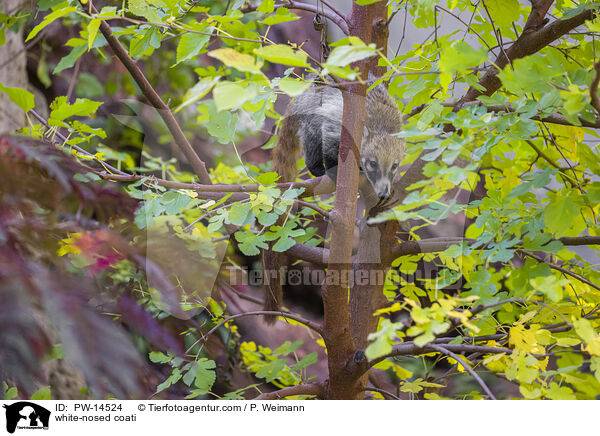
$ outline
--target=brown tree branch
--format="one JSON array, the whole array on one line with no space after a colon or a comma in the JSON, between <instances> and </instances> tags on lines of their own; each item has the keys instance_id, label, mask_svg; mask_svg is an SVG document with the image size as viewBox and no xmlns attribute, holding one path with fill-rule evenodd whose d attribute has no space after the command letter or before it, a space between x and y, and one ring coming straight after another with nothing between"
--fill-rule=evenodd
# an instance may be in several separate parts
<instances>
[{"instance_id":1,"label":"brown tree branch","mask_svg":"<svg viewBox=\"0 0 600 436\"><path fill-rule=\"evenodd\" d=\"M326 267L329 262L329 249L319 247L315 247L309 246L301 243L297 243L287 251L286 250L286 255L293 257L297 259L306 261L318 266Z\"/></svg>"},{"instance_id":2,"label":"brown tree branch","mask_svg":"<svg viewBox=\"0 0 600 436\"><path fill-rule=\"evenodd\" d=\"M526 304L531 303L541 306L557 314L563 320L566 325L571 325L562 313L541 301L524 299L525 298L512 298L485 305L477 306L473 309L469 309L471 316L475 316L475 315L484 311L488 309L510 303L515 302Z\"/></svg>"},{"instance_id":3,"label":"brown tree branch","mask_svg":"<svg viewBox=\"0 0 600 436\"><path fill-rule=\"evenodd\" d=\"M300 395L313 395L322 400L324 392L323 387L320 383L311 383L309 384L299 385L285 388L272 392L264 393L253 399L254 400L279 400L286 397Z\"/></svg>"},{"instance_id":4,"label":"brown tree branch","mask_svg":"<svg viewBox=\"0 0 600 436\"><path fill-rule=\"evenodd\" d=\"M275 5L275 9L284 8L295 10L303 10L324 16L339 27L345 35L349 35L348 24L348 19L336 9L328 5L332 12L320 9L316 6L309 4L299 2L292 0L288 0L288 3L279 4ZM242 12L247 13L256 11L259 5L251 6L242 9Z\"/></svg>"},{"instance_id":5,"label":"brown tree branch","mask_svg":"<svg viewBox=\"0 0 600 436\"><path fill-rule=\"evenodd\" d=\"M553 114L546 117L541 117L537 115L531 117L532 120L537 121L570 126L574 126L574 124L568 121L561 115L557 113L558 114ZM494 105L490 106L486 106L488 112L509 112L513 113L516 112L512 106L508 105ZM579 116L578 119L582 127L596 128L600 128L600 119L598 119L594 122L590 122L586 120ZM481 102L470 102L473 104L477 104L481 105Z\"/></svg>"},{"instance_id":6,"label":"brown tree branch","mask_svg":"<svg viewBox=\"0 0 600 436\"><path fill-rule=\"evenodd\" d=\"M380 358L374 360L370 363L373 365L389 357L400 356L409 356L427 354L435 350L436 349L432 346L438 344L437 340L431 343L420 347L414 344L415 343L411 341L394 345L392 348L392 352ZM467 352L477 352L487 354L499 354L503 353L510 354L514 351L508 348L500 347L494 347L466 344L445 344L444 347L449 350L460 353Z\"/></svg>"},{"instance_id":7,"label":"brown tree branch","mask_svg":"<svg viewBox=\"0 0 600 436\"><path fill-rule=\"evenodd\" d=\"M600 290L600 286L595 284L589 280L584 277L569 270L560 266L547 261L533 253L523 250L518 250L525 255L534 259L538 261L547 264L551 268L561 272L566 275L570 276L592 287L597 290Z\"/></svg>"},{"instance_id":8,"label":"brown tree branch","mask_svg":"<svg viewBox=\"0 0 600 436\"><path fill-rule=\"evenodd\" d=\"M528 33L535 32L540 26L544 24L546 15L553 3L553 0L531 0L532 8L530 14L526 23L524 27L523 34Z\"/></svg>"},{"instance_id":9,"label":"brown tree branch","mask_svg":"<svg viewBox=\"0 0 600 436\"><path fill-rule=\"evenodd\" d=\"M323 330L319 324L301 317L297 315L281 311L254 311L250 312L246 312L233 315L226 317L217 324L203 336L192 344L186 351L186 354L197 345L202 342L205 343L209 336L216 331L219 327L232 320L239 318L250 316L260 316L269 315L280 316L284 318L288 318L297 322L316 332L322 337L324 336Z\"/></svg>"},{"instance_id":10,"label":"brown tree branch","mask_svg":"<svg viewBox=\"0 0 600 436\"><path fill-rule=\"evenodd\" d=\"M502 105L494 105L486 106L481 101L468 101L461 105L461 107L474 105L481 106L485 106L487 110L489 112L502 112L515 113L516 111L510 104ZM537 115L531 117L531 120L549 123L570 126L578 126L567 120L560 114L556 113L545 117L541 117ZM594 122L590 122L584 119L580 116L577 117L581 127L600 128L600 118ZM405 121L419 113L429 106L429 104L422 104L422 105L415 107L410 114L403 115ZM450 103L441 103L442 106L454 108L458 106L458 102L454 102Z\"/></svg>"},{"instance_id":11,"label":"brown tree branch","mask_svg":"<svg viewBox=\"0 0 600 436\"><path fill-rule=\"evenodd\" d=\"M471 243L475 242L475 240L459 237L443 237L439 238L431 238L418 241L403 241L397 244L391 252L392 259L402 256L426 253L433 253L443 251L453 245L462 243L464 241ZM326 266L329 261L329 249L325 248L308 246L304 244L297 243L286 253L297 259L306 261L319 266ZM560 241L563 245L568 246L600 245L600 236L584 236L580 237L562 237L550 241Z\"/></svg>"},{"instance_id":12,"label":"brown tree branch","mask_svg":"<svg viewBox=\"0 0 600 436\"><path fill-rule=\"evenodd\" d=\"M109 25L106 21L102 20L100 26L100 31L107 41L113 52L126 68L140 88L143 94L158 112L173 136L175 142L187 159L200 181L204 184L210 185L211 181L204 162L198 156L189 142L170 109L154 89L138 66L129 55L127 51L113 34ZM98 13L90 1L89 6L94 14ZM81 4L85 11L86 6L80 1Z\"/></svg>"},{"instance_id":13,"label":"brown tree branch","mask_svg":"<svg viewBox=\"0 0 600 436\"><path fill-rule=\"evenodd\" d=\"M212 184L208 185L195 183L188 183L171 181L146 175L135 175L123 173L117 174L113 174L98 172L98 176L109 180L123 182L131 182L140 180L146 178L150 181L159 185L175 189L188 189L197 191L199 196L203 198L216 198L211 194L240 193L245 193L258 192L261 185L255 184L238 185L234 184ZM322 176L298 182L289 182L276 184L277 188L284 190L292 188L300 188L304 190L300 197L312 197L316 195L332 194L335 190L335 185L331 179L327 176Z\"/></svg>"},{"instance_id":14,"label":"brown tree branch","mask_svg":"<svg viewBox=\"0 0 600 436\"><path fill-rule=\"evenodd\" d=\"M548 0L535 1L524 31L510 48L505 53L501 53L496 59L493 65L489 67L479 81L479 85L486 90L482 92L471 87L455 106L457 110L467 102L475 100L478 96L483 95L489 96L496 92L501 86L501 82L497 76L499 70L505 67L509 62L535 53L581 25L587 20L593 19L595 10L586 10L570 18L557 20L544 27L539 28L548 9L552 2Z\"/></svg>"},{"instance_id":15,"label":"brown tree branch","mask_svg":"<svg viewBox=\"0 0 600 436\"><path fill-rule=\"evenodd\" d=\"M395 258L406 255L411 255L423 253L431 253L443 251L455 244L459 244L463 242L474 243L476 240L460 237L442 237L438 238L430 238L418 241L405 241L399 242L397 246L393 249L392 254ZM548 242L559 241L566 246L600 245L600 236L583 236L579 237L564 237L552 239ZM520 240L516 245L523 244ZM485 249L484 246L479 249Z\"/></svg>"},{"instance_id":16,"label":"brown tree branch","mask_svg":"<svg viewBox=\"0 0 600 436\"><path fill-rule=\"evenodd\" d=\"M600 62L597 62L594 66L595 74L594 78L590 87L590 91L591 103L595 110L598 115L600 115L600 98L598 94L598 86L600 82Z\"/></svg>"}]
</instances>

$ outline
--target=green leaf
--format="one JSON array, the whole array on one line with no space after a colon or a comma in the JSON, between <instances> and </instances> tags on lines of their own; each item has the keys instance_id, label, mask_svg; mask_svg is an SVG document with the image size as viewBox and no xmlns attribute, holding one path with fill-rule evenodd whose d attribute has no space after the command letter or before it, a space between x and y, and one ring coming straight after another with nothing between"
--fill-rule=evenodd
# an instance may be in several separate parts
<instances>
[{"instance_id":1,"label":"green leaf","mask_svg":"<svg viewBox=\"0 0 600 436\"><path fill-rule=\"evenodd\" d=\"M256 179L260 184L265 185L270 185L274 183L278 180L279 176L276 172L266 172L268 173L263 173L256 177Z\"/></svg>"},{"instance_id":2,"label":"green leaf","mask_svg":"<svg viewBox=\"0 0 600 436\"><path fill-rule=\"evenodd\" d=\"M157 27L150 27L144 31L140 38L139 36L131 40L130 47L130 54L134 57L138 57L142 55L149 56L153 53L154 49L159 48L161 43L161 34Z\"/></svg>"},{"instance_id":3,"label":"green leaf","mask_svg":"<svg viewBox=\"0 0 600 436\"><path fill-rule=\"evenodd\" d=\"M57 19L77 10L77 7L66 7L57 10L51 13L44 18L41 23L34 27L27 37L25 41L26 42L37 36L39 32L45 28L48 25Z\"/></svg>"},{"instance_id":4,"label":"green leaf","mask_svg":"<svg viewBox=\"0 0 600 436\"><path fill-rule=\"evenodd\" d=\"M511 361L510 366L505 370L505 375L508 380L517 380L524 383L532 383L537 378L539 371L535 366L537 365L537 361L534 357L519 349L516 349L510 356Z\"/></svg>"},{"instance_id":5,"label":"green leaf","mask_svg":"<svg viewBox=\"0 0 600 436\"><path fill-rule=\"evenodd\" d=\"M269 383L279 377L280 373L286 366L286 359L277 359L264 366L259 369L256 373L256 377L263 378Z\"/></svg>"},{"instance_id":6,"label":"green leaf","mask_svg":"<svg viewBox=\"0 0 600 436\"><path fill-rule=\"evenodd\" d=\"M254 53L270 62L283 64L285 65L303 67L308 67L307 58L307 54L301 51L294 51L290 46L282 44L272 45L262 47L254 50Z\"/></svg>"},{"instance_id":7,"label":"green leaf","mask_svg":"<svg viewBox=\"0 0 600 436\"><path fill-rule=\"evenodd\" d=\"M69 54L61 59L54 69L52 74L57 74L61 72L66 69L73 67L78 58L84 53L86 52L86 45L82 45L73 48Z\"/></svg>"},{"instance_id":8,"label":"green leaf","mask_svg":"<svg viewBox=\"0 0 600 436\"><path fill-rule=\"evenodd\" d=\"M229 209L228 219L230 223L237 226L245 225L252 208L250 203L236 203Z\"/></svg>"},{"instance_id":9,"label":"green leaf","mask_svg":"<svg viewBox=\"0 0 600 436\"><path fill-rule=\"evenodd\" d=\"M358 45L348 45L335 47L330 54L325 65L327 68L334 67L343 67L355 62L368 58L377 54L374 43L368 46L364 44Z\"/></svg>"},{"instance_id":10,"label":"green leaf","mask_svg":"<svg viewBox=\"0 0 600 436\"><path fill-rule=\"evenodd\" d=\"M512 22L518 22L520 17L521 6L518 0L486 0L486 5L493 20L495 25L501 29L502 35L506 35L508 31L512 31Z\"/></svg>"},{"instance_id":11,"label":"green leaf","mask_svg":"<svg viewBox=\"0 0 600 436\"><path fill-rule=\"evenodd\" d=\"M205 358L202 358L197 361L193 362L191 367L185 375L184 374L183 381L189 386L193 382L196 389L196 394L205 394L209 392L216 380L216 374L214 370L217 366L213 360L209 360Z\"/></svg>"},{"instance_id":12,"label":"green leaf","mask_svg":"<svg viewBox=\"0 0 600 436\"><path fill-rule=\"evenodd\" d=\"M239 231L235 233L235 237L239 244L238 246L243 253L249 256L255 256L261 253L260 252L259 249L265 249L269 247L265 241L265 235L255 235L252 231L246 230L248 231Z\"/></svg>"},{"instance_id":13,"label":"green leaf","mask_svg":"<svg viewBox=\"0 0 600 436\"><path fill-rule=\"evenodd\" d=\"M292 13L286 8L281 7L277 9L275 14L268 17L260 22L268 26L300 19L300 17Z\"/></svg>"},{"instance_id":14,"label":"green leaf","mask_svg":"<svg viewBox=\"0 0 600 436\"><path fill-rule=\"evenodd\" d=\"M208 108L208 120L205 125L209 134L217 139L220 143L225 144L232 142L236 136L236 129L238 118L236 114L229 111L219 111L213 101L211 101L212 104L207 104Z\"/></svg>"},{"instance_id":15,"label":"green leaf","mask_svg":"<svg viewBox=\"0 0 600 436\"><path fill-rule=\"evenodd\" d=\"M274 224L277 220L279 216L277 213L270 213L262 211L260 211L257 215L257 219L262 226L268 227Z\"/></svg>"},{"instance_id":16,"label":"green leaf","mask_svg":"<svg viewBox=\"0 0 600 436\"><path fill-rule=\"evenodd\" d=\"M184 95L183 102L173 111L176 113L191 104L204 97L214 86L219 80L221 76L217 76L211 77L204 78L197 82L193 87L186 91L186 94Z\"/></svg>"},{"instance_id":17,"label":"green leaf","mask_svg":"<svg viewBox=\"0 0 600 436\"><path fill-rule=\"evenodd\" d=\"M568 280L564 279L559 279L552 275L545 277L536 277L531 279L530 281L534 289L546 295L550 300L554 302L558 302L562 300L563 296L564 288L569 282Z\"/></svg>"},{"instance_id":18,"label":"green leaf","mask_svg":"<svg viewBox=\"0 0 600 436\"><path fill-rule=\"evenodd\" d=\"M422 378L418 378L413 381L407 382L402 383L400 391L410 393L418 393L424 389L422 388L429 387L437 387L442 388L446 386L440 384L424 381Z\"/></svg>"},{"instance_id":19,"label":"green leaf","mask_svg":"<svg viewBox=\"0 0 600 436\"><path fill-rule=\"evenodd\" d=\"M312 352L304 357L290 368L293 371L299 371L317 362L318 356L317 352Z\"/></svg>"},{"instance_id":20,"label":"green leaf","mask_svg":"<svg viewBox=\"0 0 600 436\"><path fill-rule=\"evenodd\" d=\"M271 353L275 356L286 355L291 353L295 351L302 345L303 341L302 340L298 340L293 342L293 343L289 341L285 341L282 345Z\"/></svg>"},{"instance_id":21,"label":"green leaf","mask_svg":"<svg viewBox=\"0 0 600 436\"><path fill-rule=\"evenodd\" d=\"M52 400L51 393L51 389L49 385L38 390L34 393L32 394L31 399L32 400L38 400L36 401L45 400Z\"/></svg>"},{"instance_id":22,"label":"green leaf","mask_svg":"<svg viewBox=\"0 0 600 436\"><path fill-rule=\"evenodd\" d=\"M170 215L174 215L180 212L184 207L188 205L191 200L189 196L180 192L176 191L169 191L162 195L160 200L164 208L165 213Z\"/></svg>"},{"instance_id":23,"label":"green leaf","mask_svg":"<svg viewBox=\"0 0 600 436\"><path fill-rule=\"evenodd\" d=\"M548 195L551 200L549 204L545 207L544 214L544 221L550 231L557 235L564 236L570 229L575 229L575 233L579 233L578 229L584 230L585 224L582 220L580 214L582 206L577 193L571 192L565 195L549 193Z\"/></svg>"},{"instance_id":24,"label":"green leaf","mask_svg":"<svg viewBox=\"0 0 600 436\"><path fill-rule=\"evenodd\" d=\"M181 37L177 48L177 56L176 65L182 62L196 57L204 48L210 39L211 36L202 34L188 32Z\"/></svg>"},{"instance_id":25,"label":"green leaf","mask_svg":"<svg viewBox=\"0 0 600 436\"><path fill-rule=\"evenodd\" d=\"M222 81L217 84L213 91L214 100L218 111L237 108L241 106L249 100L255 97L257 94L255 86L244 86L238 82Z\"/></svg>"},{"instance_id":26,"label":"green leaf","mask_svg":"<svg viewBox=\"0 0 600 436\"><path fill-rule=\"evenodd\" d=\"M293 221L289 221L283 226L273 226L271 231L265 233L267 240L272 240L279 239L273 246L272 249L278 252L282 252L286 251L297 243L293 238L304 235L306 230L302 229L296 229L297 223Z\"/></svg>"},{"instance_id":27,"label":"green leaf","mask_svg":"<svg viewBox=\"0 0 600 436\"><path fill-rule=\"evenodd\" d=\"M487 57L487 51L485 47L482 47L478 50L473 49L471 45L463 41L455 41L450 46L446 47L442 50L439 65L440 71L447 73L466 73L469 67L474 67L486 61Z\"/></svg>"},{"instance_id":28,"label":"green leaf","mask_svg":"<svg viewBox=\"0 0 600 436\"><path fill-rule=\"evenodd\" d=\"M578 114L583 111L590 101L589 91L581 89L580 87L574 84L569 84L568 91L562 90L560 92L560 96L562 97L564 105L564 109L568 114L573 115Z\"/></svg>"},{"instance_id":29,"label":"green leaf","mask_svg":"<svg viewBox=\"0 0 600 436\"><path fill-rule=\"evenodd\" d=\"M365 350L365 355L369 360L373 360L388 354L392 351L392 347L397 337L397 331L403 328L401 325L392 322L387 319L381 319L378 331L374 333L369 334L368 339L372 341Z\"/></svg>"},{"instance_id":30,"label":"green leaf","mask_svg":"<svg viewBox=\"0 0 600 436\"><path fill-rule=\"evenodd\" d=\"M155 363L166 363L171 361L173 357L173 356L166 355L163 353L158 351L154 351L149 353L149 360Z\"/></svg>"},{"instance_id":31,"label":"green leaf","mask_svg":"<svg viewBox=\"0 0 600 436\"><path fill-rule=\"evenodd\" d=\"M561 64L551 57L538 54L514 60L511 65L506 66L498 75L505 87L510 91L518 95L524 95L528 93L536 91L549 93L550 92L556 92L548 83L552 78L563 73Z\"/></svg>"},{"instance_id":32,"label":"green leaf","mask_svg":"<svg viewBox=\"0 0 600 436\"><path fill-rule=\"evenodd\" d=\"M567 386L560 386L555 382L550 383L549 388L545 390L545 394L549 399L556 400L577 400L572 390Z\"/></svg>"},{"instance_id":33,"label":"green leaf","mask_svg":"<svg viewBox=\"0 0 600 436\"><path fill-rule=\"evenodd\" d=\"M35 107L35 102L34 95L30 92L26 90L14 87L7 87L0 83L0 91L8 95L9 99L14 103L20 107L23 111L27 112Z\"/></svg>"},{"instance_id":34,"label":"green leaf","mask_svg":"<svg viewBox=\"0 0 600 436\"><path fill-rule=\"evenodd\" d=\"M93 99L100 98L105 96L105 91L103 86L100 82L96 76L88 73L80 73L77 84L75 88L78 95L88 98Z\"/></svg>"},{"instance_id":35,"label":"green leaf","mask_svg":"<svg viewBox=\"0 0 600 436\"><path fill-rule=\"evenodd\" d=\"M146 0L129 0L128 5L128 9L132 14L146 18L149 22L153 22L160 23L161 19L156 12L152 7L150 2Z\"/></svg>"},{"instance_id":36,"label":"green leaf","mask_svg":"<svg viewBox=\"0 0 600 436\"><path fill-rule=\"evenodd\" d=\"M88 50L91 50L96 38L100 26L102 21L101 19L94 19L89 22L89 23L87 27L88 35Z\"/></svg>"},{"instance_id":37,"label":"green leaf","mask_svg":"<svg viewBox=\"0 0 600 436\"><path fill-rule=\"evenodd\" d=\"M8 386L4 381L3 383L4 393L3 400L7 400L5 401L11 400L17 397L18 395L18 391L16 387L12 387L8 388Z\"/></svg>"},{"instance_id":38,"label":"green leaf","mask_svg":"<svg viewBox=\"0 0 600 436\"><path fill-rule=\"evenodd\" d=\"M157 392L160 392L166 389L172 385L176 383L182 378L182 374L180 369L178 368L174 368L171 374L164 382L157 386Z\"/></svg>"},{"instance_id":39,"label":"green leaf","mask_svg":"<svg viewBox=\"0 0 600 436\"><path fill-rule=\"evenodd\" d=\"M263 0L260 5L257 9L257 11L267 14L273 12L274 8L275 2L274 0Z\"/></svg>"},{"instance_id":40,"label":"green leaf","mask_svg":"<svg viewBox=\"0 0 600 436\"><path fill-rule=\"evenodd\" d=\"M97 110L103 103L81 98L79 98L72 104L68 104L66 96L61 96L56 98L50 106L51 111L48 123L49 125L58 126L62 126L64 125L63 121L68 118L74 116L91 116L95 114Z\"/></svg>"},{"instance_id":41,"label":"green leaf","mask_svg":"<svg viewBox=\"0 0 600 436\"><path fill-rule=\"evenodd\" d=\"M302 80L294 79L289 77L281 78L278 84L279 89L291 97L295 97L301 94L309 88L312 82L306 82Z\"/></svg>"}]
</instances>

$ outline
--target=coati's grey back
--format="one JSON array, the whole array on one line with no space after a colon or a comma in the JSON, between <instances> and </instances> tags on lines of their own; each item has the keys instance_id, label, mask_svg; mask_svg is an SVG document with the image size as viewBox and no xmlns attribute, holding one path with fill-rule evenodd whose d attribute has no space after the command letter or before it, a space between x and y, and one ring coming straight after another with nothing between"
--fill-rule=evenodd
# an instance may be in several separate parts
<instances>
[{"instance_id":1,"label":"coati's grey back","mask_svg":"<svg viewBox=\"0 0 600 436\"><path fill-rule=\"evenodd\" d=\"M298 136L302 145L307 167L314 176L321 176L325 174L325 169L337 165L337 156L342 126L342 114L343 100L341 92L337 88L312 86L307 91L295 98L288 108L288 115L297 119L298 127Z\"/></svg>"},{"instance_id":2,"label":"coati's grey back","mask_svg":"<svg viewBox=\"0 0 600 436\"><path fill-rule=\"evenodd\" d=\"M342 92L336 88L313 85L290 104L286 116L288 118L292 117L297 125L298 137L302 146L307 167L313 176L322 176L328 169L336 169L342 125L343 103ZM361 149L361 168L371 182L375 190L381 198L389 196L396 169L404 156L405 151L404 142L392 135L402 130L402 117L396 104L383 85L378 85L367 94L366 105L367 118Z\"/></svg>"}]
</instances>

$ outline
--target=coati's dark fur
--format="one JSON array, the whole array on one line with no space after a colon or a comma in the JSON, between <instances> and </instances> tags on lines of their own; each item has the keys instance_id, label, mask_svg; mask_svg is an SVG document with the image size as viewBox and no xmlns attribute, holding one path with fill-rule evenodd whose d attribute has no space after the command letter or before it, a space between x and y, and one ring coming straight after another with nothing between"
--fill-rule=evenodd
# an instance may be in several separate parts
<instances>
[{"instance_id":1,"label":"coati's dark fur","mask_svg":"<svg viewBox=\"0 0 600 436\"><path fill-rule=\"evenodd\" d=\"M343 101L342 93L338 88L313 86L290 103L280 127L276 146L273 151L274 168L281 177L280 181L295 181L297 163L302 148L307 168L313 176L329 175L334 181L338 163L338 153L342 127ZM379 199L385 202L391 195L396 171L405 154L404 141L393 135L402 130L402 117L395 102L383 85L378 85L367 94L365 104L367 116L361 147L360 167ZM280 310L282 299L282 289L279 277L265 284L265 310ZM284 254L271 251L263 253L263 263L265 271L278 271L286 259ZM264 317L271 324L277 317Z\"/></svg>"}]
</instances>

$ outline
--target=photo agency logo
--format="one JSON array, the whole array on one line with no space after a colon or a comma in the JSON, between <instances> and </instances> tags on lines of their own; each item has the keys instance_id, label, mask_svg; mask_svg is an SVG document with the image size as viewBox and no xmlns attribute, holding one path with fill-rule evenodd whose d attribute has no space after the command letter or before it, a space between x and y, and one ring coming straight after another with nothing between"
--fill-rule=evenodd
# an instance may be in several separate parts
<instances>
[{"instance_id":1,"label":"photo agency logo","mask_svg":"<svg viewBox=\"0 0 600 436\"><path fill-rule=\"evenodd\" d=\"M16 429L42 429L47 430L49 426L49 421L51 412L45 408L37 404L25 401L21 401L8 405L4 405L6 418L6 429L10 434L14 433Z\"/></svg>"}]
</instances>

